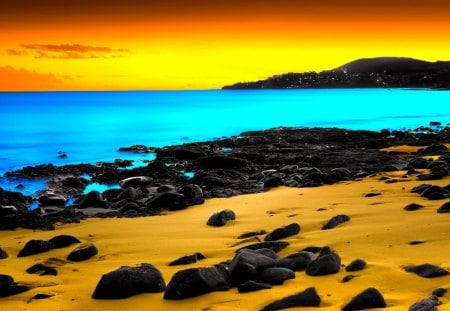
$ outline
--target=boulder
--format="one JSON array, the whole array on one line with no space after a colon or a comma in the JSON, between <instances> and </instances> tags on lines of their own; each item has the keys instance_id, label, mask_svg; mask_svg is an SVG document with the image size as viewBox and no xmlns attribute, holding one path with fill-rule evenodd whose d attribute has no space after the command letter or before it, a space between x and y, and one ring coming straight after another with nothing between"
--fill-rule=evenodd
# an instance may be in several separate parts
<instances>
[{"instance_id":1,"label":"boulder","mask_svg":"<svg viewBox=\"0 0 450 311\"><path fill-rule=\"evenodd\" d=\"M294 271L305 270L308 265L314 260L314 254L310 252L304 251L302 251L297 253L289 255L289 256L278 259L276 265L278 267L282 267L290 269Z\"/></svg>"},{"instance_id":2,"label":"boulder","mask_svg":"<svg viewBox=\"0 0 450 311\"><path fill-rule=\"evenodd\" d=\"M8 255L6 251L1 248L0 249L0 259L4 259L8 258Z\"/></svg>"},{"instance_id":3,"label":"boulder","mask_svg":"<svg viewBox=\"0 0 450 311\"><path fill-rule=\"evenodd\" d=\"M281 177L277 176L275 176L271 175L264 179L264 188L272 188L277 187L283 185L283 180Z\"/></svg>"},{"instance_id":4,"label":"boulder","mask_svg":"<svg viewBox=\"0 0 450 311\"><path fill-rule=\"evenodd\" d=\"M65 206L66 200L64 197L64 196L52 193L49 193L38 197L38 199L37 199L41 205L46 206Z\"/></svg>"},{"instance_id":5,"label":"boulder","mask_svg":"<svg viewBox=\"0 0 450 311\"><path fill-rule=\"evenodd\" d=\"M239 293L245 293L252 292L264 289L270 289L273 287L269 284L265 283L261 283L254 281L250 280L240 284L237 288Z\"/></svg>"},{"instance_id":6,"label":"boulder","mask_svg":"<svg viewBox=\"0 0 450 311\"><path fill-rule=\"evenodd\" d=\"M22 257L29 256L45 252L47 252L54 248L54 244L48 241L40 240L31 240L26 243L26 244L22 250L18 253L17 257Z\"/></svg>"},{"instance_id":7,"label":"boulder","mask_svg":"<svg viewBox=\"0 0 450 311\"><path fill-rule=\"evenodd\" d=\"M37 273L39 272L41 276L48 275L56 276L57 274L57 270L53 267L47 266L43 264L35 264L26 270L26 272L30 274Z\"/></svg>"},{"instance_id":8,"label":"boulder","mask_svg":"<svg viewBox=\"0 0 450 311\"><path fill-rule=\"evenodd\" d=\"M437 213L450 213L450 202L446 202L437 209Z\"/></svg>"},{"instance_id":9,"label":"boulder","mask_svg":"<svg viewBox=\"0 0 450 311\"><path fill-rule=\"evenodd\" d=\"M82 199L78 207L78 208L82 209L91 207L106 208L107 206L102 196L102 194L97 191L91 191Z\"/></svg>"},{"instance_id":10,"label":"boulder","mask_svg":"<svg viewBox=\"0 0 450 311\"><path fill-rule=\"evenodd\" d=\"M73 261L77 262L86 260L98 254L98 249L92 244L84 244L75 249L68 255L67 260Z\"/></svg>"},{"instance_id":11,"label":"boulder","mask_svg":"<svg viewBox=\"0 0 450 311\"><path fill-rule=\"evenodd\" d=\"M20 285L14 282L14 280L11 276L3 274L0 274L0 297L6 297L18 294L29 290L30 288L29 287L24 285Z\"/></svg>"},{"instance_id":12,"label":"boulder","mask_svg":"<svg viewBox=\"0 0 450 311\"><path fill-rule=\"evenodd\" d=\"M206 268L195 268L183 270L176 272L168 284L164 295L164 299L171 300L179 300L198 296L215 291L222 291L230 289L227 280L227 273L225 269L220 267L208 267Z\"/></svg>"},{"instance_id":13,"label":"boulder","mask_svg":"<svg viewBox=\"0 0 450 311\"><path fill-rule=\"evenodd\" d=\"M353 261L344 269L348 272L353 272L362 270L366 267L367 263L363 260L361 259L357 259Z\"/></svg>"},{"instance_id":14,"label":"boulder","mask_svg":"<svg viewBox=\"0 0 450 311\"><path fill-rule=\"evenodd\" d=\"M414 273L418 275L419 276L426 278L431 278L443 276L450 274L447 270L432 264L422 264L420 265L416 265L406 266L404 269L408 272Z\"/></svg>"},{"instance_id":15,"label":"boulder","mask_svg":"<svg viewBox=\"0 0 450 311\"><path fill-rule=\"evenodd\" d=\"M293 223L284 227L275 229L275 230L268 234L264 239L266 241L274 241L283 239L291 236L296 235L300 232L301 228L299 224L297 223Z\"/></svg>"},{"instance_id":16,"label":"boulder","mask_svg":"<svg viewBox=\"0 0 450 311\"><path fill-rule=\"evenodd\" d=\"M328 247L322 248L318 257L307 266L306 270L306 274L312 276L318 276L338 273L340 269L341 265L341 260L339 256L335 253Z\"/></svg>"},{"instance_id":17,"label":"boulder","mask_svg":"<svg viewBox=\"0 0 450 311\"><path fill-rule=\"evenodd\" d=\"M261 311L272 311L299 307L319 307L321 303L321 300L315 289L316 288L311 287L306 289L302 292L292 295L286 297L279 300L273 302L261 309Z\"/></svg>"},{"instance_id":18,"label":"boulder","mask_svg":"<svg viewBox=\"0 0 450 311\"><path fill-rule=\"evenodd\" d=\"M421 300L415 303L409 307L408 311L438 311L439 300L437 296L431 296L431 297Z\"/></svg>"},{"instance_id":19,"label":"boulder","mask_svg":"<svg viewBox=\"0 0 450 311\"><path fill-rule=\"evenodd\" d=\"M180 188L179 193L183 195L188 202L189 205L194 205L203 204L204 202L203 192L200 186L199 186L195 184L190 184L188 185L184 185L184 186Z\"/></svg>"},{"instance_id":20,"label":"boulder","mask_svg":"<svg viewBox=\"0 0 450 311\"><path fill-rule=\"evenodd\" d=\"M275 267L276 263L275 259L269 257L259 253L256 250L244 249L237 253L231 261L229 265L229 280L232 286L236 286L242 284L249 280L257 280L261 272L268 268Z\"/></svg>"},{"instance_id":21,"label":"boulder","mask_svg":"<svg viewBox=\"0 0 450 311\"><path fill-rule=\"evenodd\" d=\"M135 267L123 266L118 269L103 275L96 287L92 296L95 299L122 299L143 293L158 293L163 292L167 287L160 271L150 264L146 263L143 263Z\"/></svg>"},{"instance_id":22,"label":"boulder","mask_svg":"<svg viewBox=\"0 0 450 311\"><path fill-rule=\"evenodd\" d=\"M326 230L334 228L341 224L346 222L350 220L350 217L346 215L341 214L333 217L324 225L323 224L322 230Z\"/></svg>"},{"instance_id":23,"label":"boulder","mask_svg":"<svg viewBox=\"0 0 450 311\"><path fill-rule=\"evenodd\" d=\"M383 296L377 289L373 288L368 288L356 296L351 299L351 301L342 308L342 311L352 311L368 309L381 308L386 308L386 303Z\"/></svg>"},{"instance_id":24,"label":"boulder","mask_svg":"<svg viewBox=\"0 0 450 311\"><path fill-rule=\"evenodd\" d=\"M170 266L185 265L195 263L199 260L202 260L207 258L202 254L197 252L191 255L189 255L183 256L173 261L168 264Z\"/></svg>"},{"instance_id":25,"label":"boulder","mask_svg":"<svg viewBox=\"0 0 450 311\"><path fill-rule=\"evenodd\" d=\"M59 235L54 237L47 241L53 244L53 248L63 248L77 243L81 243L81 241L77 239L77 238L70 235Z\"/></svg>"},{"instance_id":26,"label":"boulder","mask_svg":"<svg viewBox=\"0 0 450 311\"><path fill-rule=\"evenodd\" d=\"M448 290L445 288L437 288L432 291L432 295L439 297L443 297L447 292Z\"/></svg>"},{"instance_id":27,"label":"boulder","mask_svg":"<svg viewBox=\"0 0 450 311\"><path fill-rule=\"evenodd\" d=\"M149 185L153 182L153 178L148 176L137 176L133 177L130 177L119 181L119 184L123 190L130 187L135 188L144 187Z\"/></svg>"},{"instance_id":28,"label":"boulder","mask_svg":"<svg viewBox=\"0 0 450 311\"><path fill-rule=\"evenodd\" d=\"M188 206L185 198L182 194L170 192L162 192L164 193L159 193L148 202L148 207L151 208L162 208L167 209L172 211L179 210L186 208Z\"/></svg>"},{"instance_id":29,"label":"boulder","mask_svg":"<svg viewBox=\"0 0 450 311\"><path fill-rule=\"evenodd\" d=\"M266 268L259 276L258 279L261 283L267 283L273 285L281 285L287 280L296 278L295 277L295 272L287 268L277 267Z\"/></svg>"},{"instance_id":30,"label":"boulder","mask_svg":"<svg viewBox=\"0 0 450 311\"><path fill-rule=\"evenodd\" d=\"M219 227L225 225L227 221L236 219L235 213L231 210L227 209L214 214L208 219L207 224L209 226Z\"/></svg>"}]
</instances>

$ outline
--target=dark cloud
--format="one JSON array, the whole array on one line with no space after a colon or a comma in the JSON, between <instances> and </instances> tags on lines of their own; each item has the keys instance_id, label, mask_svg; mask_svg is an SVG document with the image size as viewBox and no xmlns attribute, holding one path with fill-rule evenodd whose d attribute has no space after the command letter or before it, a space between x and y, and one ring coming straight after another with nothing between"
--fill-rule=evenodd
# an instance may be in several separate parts
<instances>
[{"instance_id":1,"label":"dark cloud","mask_svg":"<svg viewBox=\"0 0 450 311\"><path fill-rule=\"evenodd\" d=\"M9 51L14 51L12 55L22 55L28 51L32 52L33 57L38 58L65 59L77 59L100 58L114 58L127 56L130 52L128 49L116 49L108 47L92 46L88 45L74 44L21 44L20 47L25 50L6 50Z\"/></svg>"}]
</instances>

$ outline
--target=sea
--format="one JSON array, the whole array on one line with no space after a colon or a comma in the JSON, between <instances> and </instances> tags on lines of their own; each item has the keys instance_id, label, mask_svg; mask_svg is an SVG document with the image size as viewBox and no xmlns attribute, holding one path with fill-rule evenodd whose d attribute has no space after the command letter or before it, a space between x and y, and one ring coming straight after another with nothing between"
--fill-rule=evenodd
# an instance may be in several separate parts
<instances>
[{"instance_id":1,"label":"sea","mask_svg":"<svg viewBox=\"0 0 450 311\"><path fill-rule=\"evenodd\" d=\"M307 90L241 90L171 91L116 91L94 92L0 92L0 187L12 191L20 191L28 195L34 195L37 190L45 189L46 180L12 180L4 177L3 173L32 165L51 163L55 165L86 163L110 162L117 158L134 160L134 166L144 165L155 158L154 154L119 153L118 148L139 144L155 147L209 140L238 135L242 132L280 127L336 127L350 129L377 130L386 129L413 129L423 125L427 126L432 121L440 122L445 127L450 121L450 91L398 89L311 89ZM17 184L22 184L24 188L18 189ZM59 157L63 153L67 157Z\"/></svg>"}]
</instances>

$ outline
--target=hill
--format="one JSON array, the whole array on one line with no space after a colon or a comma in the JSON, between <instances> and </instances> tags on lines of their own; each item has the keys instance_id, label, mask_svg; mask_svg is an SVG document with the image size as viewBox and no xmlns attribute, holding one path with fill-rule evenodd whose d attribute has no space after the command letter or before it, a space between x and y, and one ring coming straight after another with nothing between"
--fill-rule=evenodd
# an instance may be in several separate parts
<instances>
[{"instance_id":1,"label":"hill","mask_svg":"<svg viewBox=\"0 0 450 311\"><path fill-rule=\"evenodd\" d=\"M320 72L290 73L272 76L267 79L253 82L242 82L223 87L223 89L285 89L308 88L419 88L450 89L450 61L444 61L430 62L411 58L389 57L379 57L377 58L369 58L359 59L348 63L334 69Z\"/></svg>"}]
</instances>

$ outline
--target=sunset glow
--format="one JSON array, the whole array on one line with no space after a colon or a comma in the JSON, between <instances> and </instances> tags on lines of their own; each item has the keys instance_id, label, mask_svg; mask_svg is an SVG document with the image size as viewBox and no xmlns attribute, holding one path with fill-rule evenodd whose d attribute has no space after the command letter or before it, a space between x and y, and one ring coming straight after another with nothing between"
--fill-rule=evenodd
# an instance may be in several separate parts
<instances>
[{"instance_id":1,"label":"sunset glow","mask_svg":"<svg viewBox=\"0 0 450 311\"><path fill-rule=\"evenodd\" d=\"M88 1L43 1L4 1L0 5L0 90L85 90L136 89L213 89L239 81L258 80L279 73L330 69L357 58L383 56L403 56L433 61L450 59L450 43L448 39L450 3L442 0L416 1L379 1L370 3L355 1L303 1L283 0L267 4L255 1L200 1L165 1L157 4L152 1Z\"/></svg>"}]
</instances>

